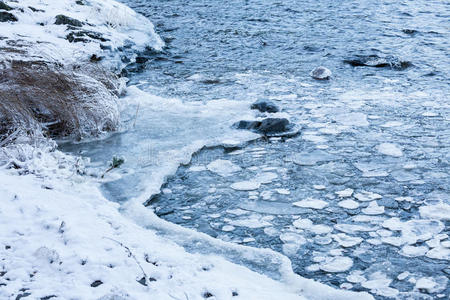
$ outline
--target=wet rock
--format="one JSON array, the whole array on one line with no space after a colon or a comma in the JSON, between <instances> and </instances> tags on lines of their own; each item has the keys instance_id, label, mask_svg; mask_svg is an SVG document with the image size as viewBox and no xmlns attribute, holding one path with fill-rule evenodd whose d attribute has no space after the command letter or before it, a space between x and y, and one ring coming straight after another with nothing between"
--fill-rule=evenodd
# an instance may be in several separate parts
<instances>
[{"instance_id":1,"label":"wet rock","mask_svg":"<svg viewBox=\"0 0 450 300\"><path fill-rule=\"evenodd\" d=\"M4 11L0 11L0 22L14 22L18 21L17 17L11 13Z\"/></svg>"},{"instance_id":2,"label":"wet rock","mask_svg":"<svg viewBox=\"0 0 450 300\"><path fill-rule=\"evenodd\" d=\"M13 8L6 4L2 1L0 1L0 9L2 9L8 11L12 10Z\"/></svg>"},{"instance_id":3,"label":"wet rock","mask_svg":"<svg viewBox=\"0 0 450 300\"><path fill-rule=\"evenodd\" d=\"M344 59L344 63L348 64L355 67L360 66L372 67L377 68L391 68L397 70L402 70L406 69L412 65L412 63L408 61L403 61L398 58L391 56L381 57L377 55L358 55L353 58L345 60Z\"/></svg>"},{"instance_id":4,"label":"wet rock","mask_svg":"<svg viewBox=\"0 0 450 300\"><path fill-rule=\"evenodd\" d=\"M233 126L238 129L244 129L253 131L258 133L265 134L277 133L284 132L290 130L292 126L289 121L285 118L267 118L261 121L240 121Z\"/></svg>"},{"instance_id":5,"label":"wet rock","mask_svg":"<svg viewBox=\"0 0 450 300\"><path fill-rule=\"evenodd\" d=\"M251 109L255 109L261 111L259 112L264 112L275 113L279 111L279 109L272 101L268 100L258 100L258 101L254 103L251 105Z\"/></svg>"},{"instance_id":6,"label":"wet rock","mask_svg":"<svg viewBox=\"0 0 450 300\"><path fill-rule=\"evenodd\" d=\"M315 79L320 80L327 80L331 77L332 73L330 70L322 66L320 66L311 71L310 76Z\"/></svg>"},{"instance_id":7,"label":"wet rock","mask_svg":"<svg viewBox=\"0 0 450 300\"><path fill-rule=\"evenodd\" d=\"M68 17L64 15L57 15L55 18L55 25L70 25L76 27L82 27L83 23L80 21L73 18Z\"/></svg>"}]
</instances>

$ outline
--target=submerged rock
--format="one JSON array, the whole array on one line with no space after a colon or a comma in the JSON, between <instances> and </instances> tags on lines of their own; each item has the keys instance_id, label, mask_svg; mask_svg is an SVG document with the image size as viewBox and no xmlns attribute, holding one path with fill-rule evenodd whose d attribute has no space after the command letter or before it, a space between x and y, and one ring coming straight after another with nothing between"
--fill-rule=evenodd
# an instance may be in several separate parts
<instances>
[{"instance_id":1,"label":"submerged rock","mask_svg":"<svg viewBox=\"0 0 450 300\"><path fill-rule=\"evenodd\" d=\"M0 22L14 22L18 21L17 17L14 15L8 12L4 11L0 11Z\"/></svg>"},{"instance_id":2,"label":"submerged rock","mask_svg":"<svg viewBox=\"0 0 450 300\"><path fill-rule=\"evenodd\" d=\"M80 21L70 17L68 17L64 15L57 15L55 18L55 25L70 25L76 27L82 27L83 23Z\"/></svg>"},{"instance_id":3,"label":"submerged rock","mask_svg":"<svg viewBox=\"0 0 450 300\"><path fill-rule=\"evenodd\" d=\"M315 79L320 80L327 80L331 77L332 73L330 70L322 66L320 66L311 71L310 75Z\"/></svg>"},{"instance_id":4,"label":"submerged rock","mask_svg":"<svg viewBox=\"0 0 450 300\"><path fill-rule=\"evenodd\" d=\"M264 134L268 134L285 132L289 130L293 127L291 123L285 118L267 118L261 121L246 121L244 120L234 124L234 127L238 129L244 129L253 131L259 133Z\"/></svg>"},{"instance_id":5,"label":"submerged rock","mask_svg":"<svg viewBox=\"0 0 450 300\"><path fill-rule=\"evenodd\" d=\"M251 109L255 109L261 111L259 112L264 112L275 113L279 111L279 109L272 101L268 100L259 100L257 101L251 105Z\"/></svg>"},{"instance_id":6,"label":"submerged rock","mask_svg":"<svg viewBox=\"0 0 450 300\"><path fill-rule=\"evenodd\" d=\"M344 63L348 64L355 67L358 66L362 66L380 68L390 68L398 70L403 70L413 65L408 61L403 61L396 57L392 56L381 57L377 55L358 55L353 58L344 60Z\"/></svg>"}]
</instances>

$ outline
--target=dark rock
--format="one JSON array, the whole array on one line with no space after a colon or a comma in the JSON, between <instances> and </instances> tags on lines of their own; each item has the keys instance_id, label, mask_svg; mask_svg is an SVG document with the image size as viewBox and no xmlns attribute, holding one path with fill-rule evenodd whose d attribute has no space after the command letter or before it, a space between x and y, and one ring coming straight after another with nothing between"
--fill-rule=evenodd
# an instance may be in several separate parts
<instances>
[{"instance_id":1,"label":"dark rock","mask_svg":"<svg viewBox=\"0 0 450 300\"><path fill-rule=\"evenodd\" d=\"M139 280L137 280L137 282L144 286L147 286L147 281L145 277L143 277Z\"/></svg>"},{"instance_id":2,"label":"dark rock","mask_svg":"<svg viewBox=\"0 0 450 300\"><path fill-rule=\"evenodd\" d=\"M84 30L80 30L82 31L76 31L69 33L66 37L67 40L72 43L73 42L89 42L89 39L86 39L86 37L104 42L109 41L109 39L104 38L100 33L92 31Z\"/></svg>"},{"instance_id":3,"label":"dark rock","mask_svg":"<svg viewBox=\"0 0 450 300\"><path fill-rule=\"evenodd\" d=\"M27 7L34 12L45 12L45 11L41 9L37 9L31 6Z\"/></svg>"},{"instance_id":4,"label":"dark rock","mask_svg":"<svg viewBox=\"0 0 450 300\"><path fill-rule=\"evenodd\" d=\"M17 295L15 299L15 300L19 300L19 299L27 297L31 295L31 293L27 292L23 292L25 293L19 294Z\"/></svg>"},{"instance_id":5,"label":"dark rock","mask_svg":"<svg viewBox=\"0 0 450 300\"><path fill-rule=\"evenodd\" d=\"M12 10L13 8L6 4L2 1L0 1L0 9L2 9L8 11Z\"/></svg>"},{"instance_id":6,"label":"dark rock","mask_svg":"<svg viewBox=\"0 0 450 300\"><path fill-rule=\"evenodd\" d=\"M261 121L247 121L243 120L236 123L233 126L238 129L244 129L253 131L258 133L265 134L277 133L284 132L290 130L292 126L287 119L283 118L267 118Z\"/></svg>"},{"instance_id":7,"label":"dark rock","mask_svg":"<svg viewBox=\"0 0 450 300\"><path fill-rule=\"evenodd\" d=\"M5 11L0 11L0 22L10 22L8 21L14 22L18 21L17 17L10 13Z\"/></svg>"},{"instance_id":8,"label":"dark rock","mask_svg":"<svg viewBox=\"0 0 450 300\"><path fill-rule=\"evenodd\" d=\"M97 287L101 285L102 284L104 283L100 280L97 280L91 283L91 287Z\"/></svg>"},{"instance_id":9,"label":"dark rock","mask_svg":"<svg viewBox=\"0 0 450 300\"><path fill-rule=\"evenodd\" d=\"M76 27L82 27L83 23L80 21L73 18L68 17L64 15L57 15L55 18L56 20L54 24L59 25L70 25Z\"/></svg>"},{"instance_id":10,"label":"dark rock","mask_svg":"<svg viewBox=\"0 0 450 300\"><path fill-rule=\"evenodd\" d=\"M209 292L205 292L203 295L204 298L208 298L213 297L213 296L214 295Z\"/></svg>"},{"instance_id":11,"label":"dark rock","mask_svg":"<svg viewBox=\"0 0 450 300\"><path fill-rule=\"evenodd\" d=\"M260 112L264 112L275 113L279 111L279 109L272 101L268 100L258 100L258 101L254 103L251 105L251 109L256 109L260 111Z\"/></svg>"},{"instance_id":12,"label":"dark rock","mask_svg":"<svg viewBox=\"0 0 450 300\"><path fill-rule=\"evenodd\" d=\"M85 5L84 1L81 0L77 0L75 3L78 5Z\"/></svg>"},{"instance_id":13,"label":"dark rock","mask_svg":"<svg viewBox=\"0 0 450 300\"><path fill-rule=\"evenodd\" d=\"M112 47L108 45L100 44L100 48L103 50L112 50Z\"/></svg>"},{"instance_id":14,"label":"dark rock","mask_svg":"<svg viewBox=\"0 0 450 300\"><path fill-rule=\"evenodd\" d=\"M239 295L238 292L234 291L232 293L233 298L234 297L235 297Z\"/></svg>"},{"instance_id":15,"label":"dark rock","mask_svg":"<svg viewBox=\"0 0 450 300\"><path fill-rule=\"evenodd\" d=\"M355 67L358 66L362 66L378 68L391 68L397 70L403 70L413 65L412 63L407 61L403 61L395 57L391 56L381 57L377 55L358 55L351 59L344 60L344 63L348 64Z\"/></svg>"},{"instance_id":16,"label":"dark rock","mask_svg":"<svg viewBox=\"0 0 450 300\"><path fill-rule=\"evenodd\" d=\"M48 300L52 298L56 298L58 296L54 295L48 295L50 296L41 297L40 300Z\"/></svg>"},{"instance_id":17,"label":"dark rock","mask_svg":"<svg viewBox=\"0 0 450 300\"><path fill-rule=\"evenodd\" d=\"M417 30L411 29L403 29L402 32L409 35L415 35L419 32Z\"/></svg>"},{"instance_id":18,"label":"dark rock","mask_svg":"<svg viewBox=\"0 0 450 300\"><path fill-rule=\"evenodd\" d=\"M141 56L137 56L139 57L136 57L135 61L137 62L135 63L142 64L148 61L150 59L147 57Z\"/></svg>"},{"instance_id":19,"label":"dark rock","mask_svg":"<svg viewBox=\"0 0 450 300\"><path fill-rule=\"evenodd\" d=\"M288 130L293 126L289 126L290 124L288 120L284 118L267 118L262 121L260 126L258 129L258 131L265 133L283 132Z\"/></svg>"},{"instance_id":20,"label":"dark rock","mask_svg":"<svg viewBox=\"0 0 450 300\"><path fill-rule=\"evenodd\" d=\"M322 66L320 66L311 71L310 76L315 79L320 80L327 80L331 77L332 73L330 70Z\"/></svg>"},{"instance_id":21,"label":"dark rock","mask_svg":"<svg viewBox=\"0 0 450 300\"><path fill-rule=\"evenodd\" d=\"M95 55L97 54L92 54L94 55L91 55L90 60L92 62L98 62L102 60L104 58L100 56Z\"/></svg>"}]
</instances>

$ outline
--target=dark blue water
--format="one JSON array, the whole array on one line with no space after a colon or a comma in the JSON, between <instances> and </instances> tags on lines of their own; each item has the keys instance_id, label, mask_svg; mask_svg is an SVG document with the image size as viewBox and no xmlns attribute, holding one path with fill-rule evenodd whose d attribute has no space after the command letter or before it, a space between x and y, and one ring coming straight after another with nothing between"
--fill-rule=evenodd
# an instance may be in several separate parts
<instances>
[{"instance_id":1,"label":"dark blue water","mask_svg":"<svg viewBox=\"0 0 450 300\"><path fill-rule=\"evenodd\" d=\"M147 92L164 97L173 97L189 103L225 99L244 101L262 99L272 100L293 123L302 128L300 136L290 139L264 139L236 148L206 148L196 153L189 164L182 166L167 181L151 206L162 218L231 242L262 248L271 248L288 256L298 274L339 288L368 291L380 299L449 299L450 223L450 103L450 1L246 1L122 0L128 5L149 18L168 46L161 52L149 51L140 55L144 65L129 67L131 82ZM169 128L171 113L158 119L144 111L139 124L133 131L91 144L78 145L69 150L83 153L96 161L104 161L118 151L129 160L143 151L143 139L150 135L149 143L157 144L171 135L196 138L203 134L187 116L173 119L185 132L151 132L164 121ZM139 189L129 189L134 170L121 185L113 182L115 189L106 193L124 201ZM334 73L329 81L316 81L309 76L310 71L321 64ZM223 160L239 167L231 174L222 174L209 164ZM238 190L231 185L244 181L257 182L259 187L250 191ZM153 176L143 166L138 172L140 177ZM426 209L433 205L440 208L429 214ZM197 126L213 126L214 119ZM186 140L179 138L180 148ZM179 145L168 142L168 148Z\"/></svg>"}]
</instances>

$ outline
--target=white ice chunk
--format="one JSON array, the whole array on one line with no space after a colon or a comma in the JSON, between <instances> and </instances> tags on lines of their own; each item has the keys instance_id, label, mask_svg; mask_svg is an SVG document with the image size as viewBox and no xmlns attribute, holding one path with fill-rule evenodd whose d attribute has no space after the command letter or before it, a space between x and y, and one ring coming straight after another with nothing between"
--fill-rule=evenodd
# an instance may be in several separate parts
<instances>
[{"instance_id":1,"label":"white ice chunk","mask_svg":"<svg viewBox=\"0 0 450 300\"><path fill-rule=\"evenodd\" d=\"M236 182L231 185L231 188L236 190L243 191L257 190L260 186L260 182L252 181L243 181L239 182Z\"/></svg>"},{"instance_id":2,"label":"white ice chunk","mask_svg":"<svg viewBox=\"0 0 450 300\"><path fill-rule=\"evenodd\" d=\"M450 220L450 204L441 203L440 204L425 206L420 207L419 210L421 217L424 218L437 219L446 221Z\"/></svg>"},{"instance_id":3,"label":"white ice chunk","mask_svg":"<svg viewBox=\"0 0 450 300\"><path fill-rule=\"evenodd\" d=\"M425 277L418 279L415 285L415 290L420 291L424 291L428 293L437 293L443 291L447 286L449 279L444 276L438 276L436 277Z\"/></svg>"},{"instance_id":4,"label":"white ice chunk","mask_svg":"<svg viewBox=\"0 0 450 300\"><path fill-rule=\"evenodd\" d=\"M276 192L282 195L289 195L290 193L291 192L287 189L276 189Z\"/></svg>"},{"instance_id":5,"label":"white ice chunk","mask_svg":"<svg viewBox=\"0 0 450 300\"><path fill-rule=\"evenodd\" d=\"M296 206L304 208L321 209L322 209L329 205L328 204L327 202L322 200L312 198L309 198L299 201L293 203L294 206Z\"/></svg>"},{"instance_id":6,"label":"white ice chunk","mask_svg":"<svg viewBox=\"0 0 450 300\"><path fill-rule=\"evenodd\" d=\"M230 225L245 227L252 228L260 228L270 226L272 225L267 219L258 215L250 215L240 219L230 220Z\"/></svg>"},{"instance_id":7,"label":"white ice chunk","mask_svg":"<svg viewBox=\"0 0 450 300\"><path fill-rule=\"evenodd\" d=\"M344 233L339 233L334 235L333 234L333 239L337 241L338 242L340 246L345 247L343 248L351 247L355 246L359 244L363 241L363 239L359 237L354 237L347 235Z\"/></svg>"},{"instance_id":8,"label":"white ice chunk","mask_svg":"<svg viewBox=\"0 0 450 300\"><path fill-rule=\"evenodd\" d=\"M381 127L389 128L392 127L397 127L403 125L403 123L399 121L389 121L381 125Z\"/></svg>"},{"instance_id":9,"label":"white ice chunk","mask_svg":"<svg viewBox=\"0 0 450 300\"><path fill-rule=\"evenodd\" d=\"M348 209L355 209L359 207L359 203L353 200L343 200L338 203L338 206Z\"/></svg>"},{"instance_id":10,"label":"white ice chunk","mask_svg":"<svg viewBox=\"0 0 450 300\"><path fill-rule=\"evenodd\" d=\"M407 245L403 246L400 252L401 255L409 257L413 257L422 256L426 254L428 250L428 247L424 246L416 246Z\"/></svg>"},{"instance_id":11,"label":"white ice chunk","mask_svg":"<svg viewBox=\"0 0 450 300\"><path fill-rule=\"evenodd\" d=\"M383 154L386 155L396 157L401 157L403 154L402 150L398 145L391 143L383 143L378 146L378 151Z\"/></svg>"},{"instance_id":12,"label":"white ice chunk","mask_svg":"<svg viewBox=\"0 0 450 300\"><path fill-rule=\"evenodd\" d=\"M379 199L383 198L382 197L381 195L371 192L365 191L361 191L360 193L356 193L354 196L357 200L362 201L371 201Z\"/></svg>"},{"instance_id":13,"label":"white ice chunk","mask_svg":"<svg viewBox=\"0 0 450 300\"><path fill-rule=\"evenodd\" d=\"M213 161L206 166L207 169L212 172L224 177L232 175L232 174L241 170L241 167L238 166L231 162L232 161L219 159L214 161Z\"/></svg>"},{"instance_id":14,"label":"white ice chunk","mask_svg":"<svg viewBox=\"0 0 450 300\"><path fill-rule=\"evenodd\" d=\"M230 225L226 225L222 227L222 231L229 232L234 230L235 228L235 227Z\"/></svg>"},{"instance_id":15,"label":"white ice chunk","mask_svg":"<svg viewBox=\"0 0 450 300\"><path fill-rule=\"evenodd\" d=\"M362 210L363 213L369 215L376 215L383 214L384 212L384 206L379 206L377 202L375 201L373 201L369 203L368 207L367 207L363 209Z\"/></svg>"},{"instance_id":16,"label":"white ice chunk","mask_svg":"<svg viewBox=\"0 0 450 300\"><path fill-rule=\"evenodd\" d=\"M260 174L259 174L257 178L255 180L260 183L262 184L266 184L271 182L279 176L275 173L271 172L265 172Z\"/></svg>"},{"instance_id":17,"label":"white ice chunk","mask_svg":"<svg viewBox=\"0 0 450 300\"><path fill-rule=\"evenodd\" d=\"M350 197L353 193L354 190L350 188L345 189L340 191L335 192L339 197L343 198Z\"/></svg>"},{"instance_id":18,"label":"white ice chunk","mask_svg":"<svg viewBox=\"0 0 450 300\"><path fill-rule=\"evenodd\" d=\"M317 190L324 190L326 187L323 185L313 185L313 188Z\"/></svg>"},{"instance_id":19,"label":"white ice chunk","mask_svg":"<svg viewBox=\"0 0 450 300\"><path fill-rule=\"evenodd\" d=\"M343 272L344 272L350 269L353 265L353 261L351 258L342 256L336 256L328 258L327 257L326 261L320 264L320 269L326 272L332 273Z\"/></svg>"},{"instance_id":20,"label":"white ice chunk","mask_svg":"<svg viewBox=\"0 0 450 300\"><path fill-rule=\"evenodd\" d=\"M303 229L308 229L312 227L313 226L313 222L309 219L298 219L294 221L293 224L296 228Z\"/></svg>"}]
</instances>

